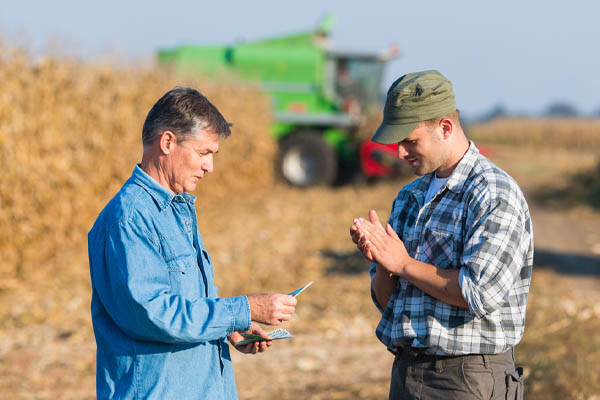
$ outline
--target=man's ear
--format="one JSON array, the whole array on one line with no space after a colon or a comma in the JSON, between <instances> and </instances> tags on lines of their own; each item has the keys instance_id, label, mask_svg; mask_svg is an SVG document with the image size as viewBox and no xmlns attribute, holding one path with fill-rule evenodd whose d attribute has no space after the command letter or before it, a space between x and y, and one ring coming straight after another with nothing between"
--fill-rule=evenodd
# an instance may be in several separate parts
<instances>
[{"instance_id":1,"label":"man's ear","mask_svg":"<svg viewBox=\"0 0 600 400\"><path fill-rule=\"evenodd\" d=\"M177 142L176 137L172 131L166 130L162 132L162 133L159 139L159 148L163 154L169 154L173 151L175 146Z\"/></svg>"},{"instance_id":2,"label":"man's ear","mask_svg":"<svg viewBox=\"0 0 600 400\"><path fill-rule=\"evenodd\" d=\"M448 118L442 118L439 123L441 128L444 139L449 139L452 134L454 130L454 124L452 120Z\"/></svg>"}]
</instances>

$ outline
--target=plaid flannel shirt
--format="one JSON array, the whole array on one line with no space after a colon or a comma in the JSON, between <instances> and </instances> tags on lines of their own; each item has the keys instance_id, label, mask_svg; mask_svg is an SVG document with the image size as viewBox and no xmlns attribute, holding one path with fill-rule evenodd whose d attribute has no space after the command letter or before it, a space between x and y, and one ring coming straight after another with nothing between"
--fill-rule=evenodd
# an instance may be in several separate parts
<instances>
[{"instance_id":1,"label":"plaid flannel shirt","mask_svg":"<svg viewBox=\"0 0 600 400\"><path fill-rule=\"evenodd\" d=\"M379 305L371 289L372 299L383 314L376 330L377 337L394 353L401 347L411 346L429 354L450 355L477 354L498 354L519 343L524 331L526 303L530 285L533 260L533 232L528 206L516 182L479 152L472 142L469 149L446 183L428 203L423 204L433 174L425 175L404 187L393 202L389 223L403 241L410 256L420 261L432 264L439 268L460 268L459 284L468 309L450 305L427 294L404 279L400 279L385 309ZM371 278L375 273L375 263L370 268Z\"/></svg>"}]
</instances>

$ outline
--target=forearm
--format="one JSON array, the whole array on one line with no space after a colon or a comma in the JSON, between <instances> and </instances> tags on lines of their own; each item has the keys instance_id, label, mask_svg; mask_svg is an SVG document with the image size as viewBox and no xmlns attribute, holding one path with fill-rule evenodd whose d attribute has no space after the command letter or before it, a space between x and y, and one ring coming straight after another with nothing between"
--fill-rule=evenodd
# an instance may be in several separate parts
<instances>
[{"instance_id":1,"label":"forearm","mask_svg":"<svg viewBox=\"0 0 600 400\"><path fill-rule=\"evenodd\" d=\"M424 263L414 259L410 259L405 265L402 272L401 277L431 296L436 298L448 304L464 308L468 307L467 303L462 295L460 286L458 281L460 269L442 269L430 264Z\"/></svg>"},{"instance_id":2,"label":"forearm","mask_svg":"<svg viewBox=\"0 0 600 400\"><path fill-rule=\"evenodd\" d=\"M390 298L394 291L398 281L398 277L391 274L383 268L377 264L376 268L376 272L372 279L371 286L372 284L372 289L378 302L382 309L385 309Z\"/></svg>"},{"instance_id":3,"label":"forearm","mask_svg":"<svg viewBox=\"0 0 600 400\"><path fill-rule=\"evenodd\" d=\"M192 343L205 342L225 337L235 331L248 329L250 325L250 313L247 299L243 296L231 298L199 298L191 300L177 294L169 293L166 288L157 292L145 285L140 285L114 287L109 291L102 287L98 292L106 310L116 324L129 336L134 339L167 343Z\"/></svg>"}]
</instances>

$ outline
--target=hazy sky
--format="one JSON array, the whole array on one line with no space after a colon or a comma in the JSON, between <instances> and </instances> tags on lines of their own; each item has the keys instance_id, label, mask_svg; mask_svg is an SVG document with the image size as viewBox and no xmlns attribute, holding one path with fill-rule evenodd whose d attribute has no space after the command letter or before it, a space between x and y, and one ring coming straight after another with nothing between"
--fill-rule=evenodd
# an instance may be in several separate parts
<instances>
[{"instance_id":1,"label":"hazy sky","mask_svg":"<svg viewBox=\"0 0 600 400\"><path fill-rule=\"evenodd\" d=\"M45 52L49 43L61 46L63 51L89 60L117 54L131 62L149 61L157 48L174 46L182 43L225 44L268 37L272 35L299 32L314 27L328 10L336 14L337 23L333 31L334 48L344 50L378 51L394 44L399 45L403 55L388 65L382 90L403 73L433 68L438 69L454 83L457 103L468 117L481 114L497 104L503 104L511 111L542 112L549 103L560 100L570 102L584 114L600 111L600 22L600 2L577 0L554 2L538 0L472 1L326 1L306 0L293 2L281 1L198 1L108 0L89 2L79 0L21 1L0 0L0 33L5 42L26 44L35 52Z\"/></svg>"}]
</instances>

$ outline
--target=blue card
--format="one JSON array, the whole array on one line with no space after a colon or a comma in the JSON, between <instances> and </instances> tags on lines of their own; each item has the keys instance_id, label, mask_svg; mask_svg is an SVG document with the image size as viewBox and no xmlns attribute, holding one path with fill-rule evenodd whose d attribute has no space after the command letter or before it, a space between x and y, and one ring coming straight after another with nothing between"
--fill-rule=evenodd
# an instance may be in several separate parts
<instances>
[{"instance_id":1,"label":"blue card","mask_svg":"<svg viewBox=\"0 0 600 400\"><path fill-rule=\"evenodd\" d=\"M291 295L295 297L297 296L307 288L311 285L312 285L314 281L311 281L304 286L300 288L289 293L287 294L290 295Z\"/></svg>"}]
</instances>

